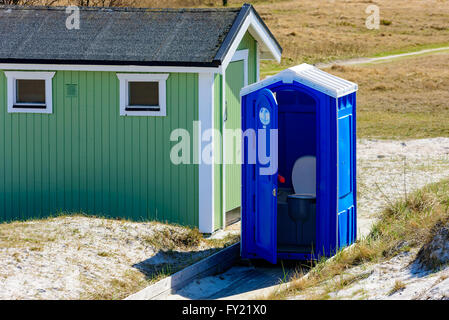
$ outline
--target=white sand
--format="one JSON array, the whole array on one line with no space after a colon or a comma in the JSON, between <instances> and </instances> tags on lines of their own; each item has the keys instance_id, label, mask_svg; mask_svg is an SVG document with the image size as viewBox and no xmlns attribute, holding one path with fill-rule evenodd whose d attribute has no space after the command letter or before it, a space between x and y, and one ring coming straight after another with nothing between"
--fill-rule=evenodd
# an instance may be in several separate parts
<instances>
[{"instance_id":1,"label":"white sand","mask_svg":"<svg viewBox=\"0 0 449 320\"><path fill-rule=\"evenodd\" d=\"M445 178L449 178L449 138L435 138L418 140L402 141L360 140L357 145L358 171L358 222L359 236L366 236L381 210L391 202L406 197L406 195L431 183L437 182Z\"/></svg>"},{"instance_id":2,"label":"white sand","mask_svg":"<svg viewBox=\"0 0 449 320\"><path fill-rule=\"evenodd\" d=\"M378 217L381 210L389 203L401 198L405 198L410 193L427 185L449 177L449 138L436 138L419 140L401 141L360 140L357 147L358 169L358 215L359 237L367 235L372 225ZM425 271L420 265L414 263L417 251L415 250L400 255L388 261L379 264L365 265L347 270L343 277L351 277L357 275L361 275L363 279L356 282L343 290L329 293L330 297L336 299L449 299L449 265L438 272ZM439 252L444 249L448 250L448 246L437 246L441 248L438 252L442 258L447 257L449 252ZM304 295L298 295L292 299L304 299L311 295L309 291ZM405 287L393 293L396 282ZM315 293L321 292L327 284L314 289ZM336 277L331 281L339 281L341 277Z\"/></svg>"},{"instance_id":3,"label":"white sand","mask_svg":"<svg viewBox=\"0 0 449 320\"><path fill-rule=\"evenodd\" d=\"M184 228L156 223L140 223L75 216L3 225L0 229L0 243L7 244L8 247L0 247L0 299L76 299L90 297L103 291L118 290L116 298L122 297L119 281L129 286L137 291L149 284L140 270L148 270L156 265L177 264L207 256L210 252L203 244L193 251L178 250L174 253L165 253L152 246L148 240L156 230L168 228L174 232L185 232ZM22 240L7 241L7 239L18 239Z\"/></svg>"}]
</instances>

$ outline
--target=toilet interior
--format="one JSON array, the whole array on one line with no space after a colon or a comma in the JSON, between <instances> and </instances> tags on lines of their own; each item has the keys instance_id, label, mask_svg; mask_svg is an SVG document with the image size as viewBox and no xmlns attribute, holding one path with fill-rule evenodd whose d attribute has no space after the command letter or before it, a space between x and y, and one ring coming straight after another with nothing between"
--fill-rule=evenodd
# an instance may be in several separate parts
<instances>
[{"instance_id":1,"label":"toilet interior","mask_svg":"<svg viewBox=\"0 0 449 320\"><path fill-rule=\"evenodd\" d=\"M278 236L277 240L278 252L291 253L312 253L316 239L316 104L315 100L307 94L297 90L283 90L275 92L279 108L279 137L279 148L278 152L279 158L279 172L280 178L278 182L277 215Z\"/></svg>"}]
</instances>

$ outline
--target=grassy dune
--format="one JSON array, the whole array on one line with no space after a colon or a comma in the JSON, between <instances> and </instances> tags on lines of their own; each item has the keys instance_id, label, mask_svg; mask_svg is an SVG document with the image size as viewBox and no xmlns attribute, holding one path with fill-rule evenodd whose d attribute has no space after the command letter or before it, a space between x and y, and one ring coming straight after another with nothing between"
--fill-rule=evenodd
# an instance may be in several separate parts
<instances>
[{"instance_id":1,"label":"grassy dune","mask_svg":"<svg viewBox=\"0 0 449 320\"><path fill-rule=\"evenodd\" d=\"M286 298L303 294L308 299L324 299L329 298L328 293L341 290L363 279L367 275L347 275L348 270L353 267L371 263L378 263L389 260L401 253L426 246L432 239L439 226L446 224L449 220L449 214L447 208L448 202L447 195L449 191L449 181L442 182L430 185L412 194L408 199L392 203L383 213L380 220L373 228L370 235L346 250L339 252L333 259L320 262L308 272L307 278L299 272L289 289L275 293L268 298ZM404 286L398 282L391 290L399 290ZM323 288L317 293L313 288ZM340 281L332 282L333 279L340 279ZM347 276L340 278L343 274Z\"/></svg>"},{"instance_id":2,"label":"grassy dune","mask_svg":"<svg viewBox=\"0 0 449 320\"><path fill-rule=\"evenodd\" d=\"M299 1L283 1L256 3L255 6L284 48L283 61L282 66L306 62L312 63L356 57L381 55L421 49L449 43L449 1L394 0L361 1L349 0L345 1L307 0ZM364 24L368 15L365 11L370 4L376 4L380 10L380 30L368 30ZM276 66L271 63L266 63L265 70Z\"/></svg>"},{"instance_id":3,"label":"grassy dune","mask_svg":"<svg viewBox=\"0 0 449 320\"><path fill-rule=\"evenodd\" d=\"M394 139L399 138L404 139L449 136L449 53L437 54L411 58L406 58L385 63L355 66L334 66L326 71L359 84L358 103L358 136L362 138L385 138Z\"/></svg>"}]
</instances>

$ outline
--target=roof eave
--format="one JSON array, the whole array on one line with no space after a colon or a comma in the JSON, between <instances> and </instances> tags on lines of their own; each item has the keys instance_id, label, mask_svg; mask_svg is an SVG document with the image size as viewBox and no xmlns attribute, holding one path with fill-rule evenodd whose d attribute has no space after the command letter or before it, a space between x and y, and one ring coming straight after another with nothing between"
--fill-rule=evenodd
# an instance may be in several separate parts
<instances>
[{"instance_id":1,"label":"roof eave","mask_svg":"<svg viewBox=\"0 0 449 320\"><path fill-rule=\"evenodd\" d=\"M113 66L149 66L172 67L195 67L216 68L220 66L221 62L214 60L210 62L172 61L119 61L97 60L75 60L63 59L59 60L37 59L27 59L5 58L0 58L0 63L5 64L28 64L69 65L93 65L106 66L104 65Z\"/></svg>"}]
</instances>

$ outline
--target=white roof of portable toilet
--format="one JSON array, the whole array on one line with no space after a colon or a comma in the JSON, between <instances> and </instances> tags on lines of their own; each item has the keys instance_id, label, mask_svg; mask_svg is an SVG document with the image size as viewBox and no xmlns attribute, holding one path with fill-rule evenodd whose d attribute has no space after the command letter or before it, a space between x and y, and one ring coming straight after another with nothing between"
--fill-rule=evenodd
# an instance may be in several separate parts
<instances>
[{"instance_id":1,"label":"white roof of portable toilet","mask_svg":"<svg viewBox=\"0 0 449 320\"><path fill-rule=\"evenodd\" d=\"M352 82L343 79L323 71L311 65L305 63L282 71L276 75L267 78L251 85L244 87L241 91L240 95L243 96L278 82L282 81L283 83L290 84L295 81L309 87L333 97L338 98L354 92L358 90L358 85Z\"/></svg>"}]
</instances>

